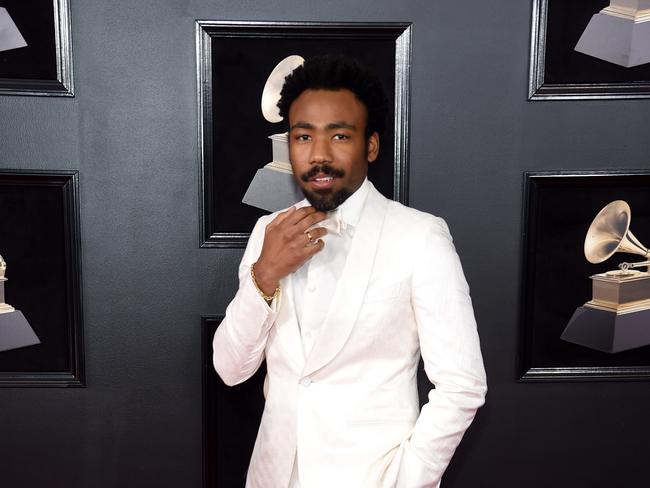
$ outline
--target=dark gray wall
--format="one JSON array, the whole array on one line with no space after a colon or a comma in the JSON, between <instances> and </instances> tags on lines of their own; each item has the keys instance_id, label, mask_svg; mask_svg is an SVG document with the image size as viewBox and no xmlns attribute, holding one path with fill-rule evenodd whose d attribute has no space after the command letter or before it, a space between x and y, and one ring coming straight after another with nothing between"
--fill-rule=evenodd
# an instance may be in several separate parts
<instances>
[{"instance_id":1,"label":"dark gray wall","mask_svg":"<svg viewBox=\"0 0 650 488\"><path fill-rule=\"evenodd\" d=\"M241 250L198 249L198 216L194 19L353 21L412 21L413 25L410 205L446 217L452 229L472 290L489 379L489 398L448 471L446 487L600 487L645 485L650 396L646 382L516 384L523 170L641 168L648 166L647 141L650 101L526 102L531 4L527 1L307 1L138 0L132 1L71 0L76 90L75 99L0 96L0 168L80 169L84 308L87 384L86 389L0 389L0 484L4 487L199 487L201 482L201 397L200 314L222 313L236 286L236 268Z\"/></svg>"}]
</instances>

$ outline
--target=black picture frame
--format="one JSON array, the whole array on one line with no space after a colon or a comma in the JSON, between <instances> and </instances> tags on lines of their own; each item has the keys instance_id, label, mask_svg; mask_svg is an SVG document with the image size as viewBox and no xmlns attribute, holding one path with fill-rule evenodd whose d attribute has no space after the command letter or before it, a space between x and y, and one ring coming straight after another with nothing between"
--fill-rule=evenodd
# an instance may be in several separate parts
<instances>
[{"instance_id":1,"label":"black picture frame","mask_svg":"<svg viewBox=\"0 0 650 488\"><path fill-rule=\"evenodd\" d=\"M6 302L22 312L42 343L36 345L0 352L0 387L85 387L80 245L79 200L78 194L79 180L78 171L68 170L52 171L0 169L0 252L7 263L5 288Z\"/></svg>"},{"instance_id":2,"label":"black picture frame","mask_svg":"<svg viewBox=\"0 0 650 488\"><path fill-rule=\"evenodd\" d=\"M614 200L625 200L630 204L632 215L630 228L641 242L650 243L650 171L640 170L624 171L556 172L528 172L524 174L524 212L523 217L521 317L520 381L633 380L650 379L650 346L610 354L560 340L560 336L576 309L592 298L591 275L617 269L617 264L624 261L643 261L641 256L617 254L602 264L589 264L584 255L584 240L591 222L603 207Z\"/></svg>"},{"instance_id":3,"label":"black picture frame","mask_svg":"<svg viewBox=\"0 0 650 488\"><path fill-rule=\"evenodd\" d=\"M623 67L578 52L573 49L592 16L609 5L609 0L533 0L528 100L627 99L650 97L650 63L630 68Z\"/></svg>"},{"instance_id":4,"label":"black picture frame","mask_svg":"<svg viewBox=\"0 0 650 488\"><path fill-rule=\"evenodd\" d=\"M244 247L255 221L265 212L240 202L256 171L272 160L270 134L286 131L282 124L272 124L265 121L260 110L261 93L266 79L276 64L289 54L300 54L305 57L332 52L347 54L358 59L375 71L382 81L391 102L391 109L378 160L369 166L369 178L383 195L408 204L408 185L407 178L408 156L411 23L253 22L198 20L196 24L199 162L200 166L200 248L233 248Z\"/></svg>"},{"instance_id":5,"label":"black picture frame","mask_svg":"<svg viewBox=\"0 0 650 488\"><path fill-rule=\"evenodd\" d=\"M60 96L67 97L74 97L73 66L70 5L68 0L3 0L1 6L7 10L27 43L26 47L0 52L0 95Z\"/></svg>"},{"instance_id":6,"label":"black picture frame","mask_svg":"<svg viewBox=\"0 0 650 488\"><path fill-rule=\"evenodd\" d=\"M252 377L242 384L231 387L225 385L214 370L212 358L212 339L217 328L223 319L223 315L201 316L203 381L202 393L203 399L203 438L202 447L203 469L203 488L244 488L246 474L253 449L264 406L263 385L266 374L265 362Z\"/></svg>"}]
</instances>

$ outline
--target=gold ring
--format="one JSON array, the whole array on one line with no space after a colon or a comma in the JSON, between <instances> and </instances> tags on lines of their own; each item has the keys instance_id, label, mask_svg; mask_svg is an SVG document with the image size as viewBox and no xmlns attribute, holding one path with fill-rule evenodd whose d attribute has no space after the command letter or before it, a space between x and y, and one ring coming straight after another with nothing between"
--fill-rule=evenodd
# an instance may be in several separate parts
<instances>
[{"instance_id":1,"label":"gold ring","mask_svg":"<svg viewBox=\"0 0 650 488\"><path fill-rule=\"evenodd\" d=\"M307 231L306 234L310 243L314 241L313 237L309 231Z\"/></svg>"}]
</instances>

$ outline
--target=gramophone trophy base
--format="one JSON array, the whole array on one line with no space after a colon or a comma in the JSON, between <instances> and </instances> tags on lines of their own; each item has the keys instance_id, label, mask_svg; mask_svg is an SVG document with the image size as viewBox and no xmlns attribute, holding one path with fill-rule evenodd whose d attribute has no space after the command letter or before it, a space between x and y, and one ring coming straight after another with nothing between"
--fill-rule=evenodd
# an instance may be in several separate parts
<instances>
[{"instance_id":1,"label":"gramophone trophy base","mask_svg":"<svg viewBox=\"0 0 650 488\"><path fill-rule=\"evenodd\" d=\"M650 62L650 23L647 18L648 10L642 10L626 14L622 14L608 7L593 16L574 49L577 51L624 67L633 67Z\"/></svg>"},{"instance_id":2,"label":"gramophone trophy base","mask_svg":"<svg viewBox=\"0 0 650 488\"><path fill-rule=\"evenodd\" d=\"M243 203L272 212L286 208L303 199L303 194L294 180L291 165L289 161L289 148L288 133L271 134L273 161L257 171L242 200Z\"/></svg>"},{"instance_id":3,"label":"gramophone trophy base","mask_svg":"<svg viewBox=\"0 0 650 488\"><path fill-rule=\"evenodd\" d=\"M650 273L632 270L626 271L615 271L591 276L592 282L592 300L585 304L585 306L621 314L650 309Z\"/></svg>"},{"instance_id":4,"label":"gramophone trophy base","mask_svg":"<svg viewBox=\"0 0 650 488\"><path fill-rule=\"evenodd\" d=\"M592 300L576 310L561 336L563 340L608 353L615 353L644 346L650 344L650 276L647 272L629 271L622 272L618 271L591 276L593 289Z\"/></svg>"},{"instance_id":5,"label":"gramophone trophy base","mask_svg":"<svg viewBox=\"0 0 650 488\"><path fill-rule=\"evenodd\" d=\"M12 312L4 313L0 314L0 351L15 349L32 345L39 344L40 341L29 325L23 314L17 309Z\"/></svg>"},{"instance_id":6,"label":"gramophone trophy base","mask_svg":"<svg viewBox=\"0 0 650 488\"><path fill-rule=\"evenodd\" d=\"M577 308L561 336L563 340L608 353L616 353L645 346L650 344L650 310L646 310L624 314L584 306Z\"/></svg>"},{"instance_id":7,"label":"gramophone trophy base","mask_svg":"<svg viewBox=\"0 0 650 488\"><path fill-rule=\"evenodd\" d=\"M4 286L7 279L2 276L0 279L0 351L15 349L41 343L24 316L19 310L15 310L12 306L4 302L5 299ZM0 255L0 262L2 261Z\"/></svg>"},{"instance_id":8,"label":"gramophone trophy base","mask_svg":"<svg viewBox=\"0 0 650 488\"><path fill-rule=\"evenodd\" d=\"M9 14L6 8L0 7L0 52L25 47L27 44L16 25Z\"/></svg>"},{"instance_id":9,"label":"gramophone trophy base","mask_svg":"<svg viewBox=\"0 0 650 488\"><path fill-rule=\"evenodd\" d=\"M274 168L271 163L257 171L247 191L242 200L243 203L272 212L286 208L305 198L297 185L292 174Z\"/></svg>"}]
</instances>

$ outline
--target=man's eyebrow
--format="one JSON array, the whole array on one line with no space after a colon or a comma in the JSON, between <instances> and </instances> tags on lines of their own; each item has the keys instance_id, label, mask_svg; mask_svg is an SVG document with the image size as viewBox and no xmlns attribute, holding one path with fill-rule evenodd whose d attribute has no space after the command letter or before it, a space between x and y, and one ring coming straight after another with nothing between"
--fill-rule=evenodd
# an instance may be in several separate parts
<instances>
[{"instance_id":1,"label":"man's eyebrow","mask_svg":"<svg viewBox=\"0 0 650 488\"><path fill-rule=\"evenodd\" d=\"M347 129L355 131L357 129L355 125L347 123L343 121L337 121L339 122L334 122L327 125L326 129L330 130L337 129Z\"/></svg>"},{"instance_id":2,"label":"man's eyebrow","mask_svg":"<svg viewBox=\"0 0 650 488\"><path fill-rule=\"evenodd\" d=\"M338 121L327 124L325 128L326 130L345 129L356 131L358 129L355 125L342 121ZM290 131L296 129L307 129L311 130L316 129L314 125L308 122L299 121L290 127Z\"/></svg>"},{"instance_id":3,"label":"man's eyebrow","mask_svg":"<svg viewBox=\"0 0 650 488\"><path fill-rule=\"evenodd\" d=\"M297 123L293 125L290 127L290 131L294 129L314 129L314 125L307 122L297 122Z\"/></svg>"}]
</instances>

